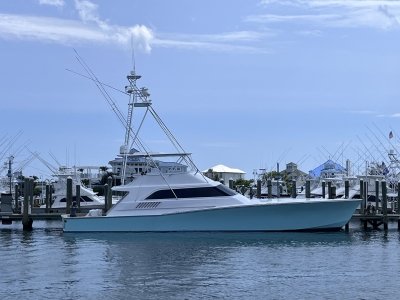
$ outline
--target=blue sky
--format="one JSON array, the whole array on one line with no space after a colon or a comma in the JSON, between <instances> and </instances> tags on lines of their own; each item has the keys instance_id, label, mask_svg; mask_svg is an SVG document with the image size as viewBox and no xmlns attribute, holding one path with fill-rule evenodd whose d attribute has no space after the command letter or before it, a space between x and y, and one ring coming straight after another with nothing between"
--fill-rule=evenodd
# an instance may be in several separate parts
<instances>
[{"instance_id":1,"label":"blue sky","mask_svg":"<svg viewBox=\"0 0 400 300\"><path fill-rule=\"evenodd\" d=\"M199 168L204 169L220 163L246 171L249 179L254 169L262 168L273 169L278 161L283 165L291 161L298 162L302 170L307 171L317 166L331 155L339 162L350 157L355 163L382 154L376 153L382 148L374 134L388 147L386 136L391 130L395 133L393 144L398 142L397 132L400 114L400 0L353 0L175 1L111 1L17 0L0 2L0 83L0 103L1 113L0 140L22 133L10 152L27 143L31 149L53 163L49 151L62 163L86 165L104 165L116 155L124 137L124 130L92 82L66 71L70 69L84 73L76 59L73 49L77 50L101 81L121 89L127 84L125 77L132 67L132 42L135 50L136 71L143 76L139 84L148 87L155 108L186 150L192 153ZM142 137L153 151L166 151L166 141L149 122ZM46 175L50 172L37 160L24 170L26 174ZM118 93L112 93L113 98L125 112L128 98ZM27 154L22 152L16 161L22 161Z\"/></svg>"}]
</instances>

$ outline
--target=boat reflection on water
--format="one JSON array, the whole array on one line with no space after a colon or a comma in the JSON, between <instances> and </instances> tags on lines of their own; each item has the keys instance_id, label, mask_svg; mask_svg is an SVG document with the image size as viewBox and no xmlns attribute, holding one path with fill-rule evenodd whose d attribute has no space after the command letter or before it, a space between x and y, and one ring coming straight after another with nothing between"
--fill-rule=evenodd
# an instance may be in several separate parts
<instances>
[{"instance_id":1,"label":"boat reflection on water","mask_svg":"<svg viewBox=\"0 0 400 300\"><path fill-rule=\"evenodd\" d=\"M147 246L152 247L156 246L170 248L178 248L184 245L186 246L190 245L198 247L204 245L219 247L231 247L276 246L295 247L305 245L320 244L325 244L331 246L352 242L352 235L343 231L335 232L177 232L159 233L155 232L137 233L128 232L120 233L101 232L95 233L82 233L78 235L73 233L63 233L65 241L86 242L90 242L102 244L126 244L132 246Z\"/></svg>"}]
</instances>

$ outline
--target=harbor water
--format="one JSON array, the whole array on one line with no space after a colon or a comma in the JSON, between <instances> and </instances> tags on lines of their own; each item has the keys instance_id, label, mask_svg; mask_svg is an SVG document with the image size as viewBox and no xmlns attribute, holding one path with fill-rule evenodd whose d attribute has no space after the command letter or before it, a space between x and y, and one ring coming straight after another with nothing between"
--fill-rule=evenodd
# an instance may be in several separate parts
<instances>
[{"instance_id":1,"label":"harbor water","mask_svg":"<svg viewBox=\"0 0 400 300\"><path fill-rule=\"evenodd\" d=\"M352 225L349 232L317 233L117 233L66 234L60 229L61 223L56 221L35 221L33 232L23 232L21 223L15 223L10 226L0 225L0 290L2 299L193 299L398 299L400 260L400 233L393 227L386 232L377 230L361 231L359 224Z\"/></svg>"}]
</instances>

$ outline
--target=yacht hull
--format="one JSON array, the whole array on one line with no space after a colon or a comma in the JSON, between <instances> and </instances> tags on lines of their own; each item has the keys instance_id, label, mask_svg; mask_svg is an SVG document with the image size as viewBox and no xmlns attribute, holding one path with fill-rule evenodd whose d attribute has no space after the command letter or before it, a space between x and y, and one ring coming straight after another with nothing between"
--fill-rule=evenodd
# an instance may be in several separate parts
<instances>
[{"instance_id":1,"label":"yacht hull","mask_svg":"<svg viewBox=\"0 0 400 300\"><path fill-rule=\"evenodd\" d=\"M286 231L315 230L319 231L330 230L339 230L349 221L360 201L353 199L339 199L315 201L316 200L306 200L293 203L267 203L248 205L232 206L158 215L122 216L76 217L63 216L63 232L157 232L180 231Z\"/></svg>"}]
</instances>

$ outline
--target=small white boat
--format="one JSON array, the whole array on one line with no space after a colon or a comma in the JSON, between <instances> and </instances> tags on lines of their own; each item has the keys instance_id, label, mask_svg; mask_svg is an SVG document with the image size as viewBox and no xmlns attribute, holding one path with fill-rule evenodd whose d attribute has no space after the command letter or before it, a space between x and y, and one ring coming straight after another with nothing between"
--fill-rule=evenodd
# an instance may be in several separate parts
<instances>
[{"instance_id":1,"label":"small white boat","mask_svg":"<svg viewBox=\"0 0 400 300\"><path fill-rule=\"evenodd\" d=\"M136 87L136 79L141 78L133 72L127 77L131 84L126 89L134 97L131 106L146 108L165 132L179 152L166 154L150 154L147 150L141 153L126 153L124 157L134 156L146 163L145 172L139 173L131 183L113 188L114 191L124 192L125 196L103 216L101 210L89 212L86 216L73 217L63 214L63 232L137 232L196 231L284 231L307 230L340 230L349 220L361 201L354 199L301 199L287 198L265 199L250 199L233 191L222 184L211 180L205 177L194 164L189 153L185 152L160 119L151 106L146 88L146 93ZM189 168L174 168L170 163L168 168L162 168L162 162L156 158L170 159L174 158L179 167L184 161ZM134 133L134 141L139 134ZM141 141L138 146L142 145Z\"/></svg>"}]
</instances>

